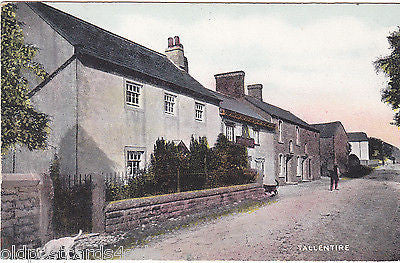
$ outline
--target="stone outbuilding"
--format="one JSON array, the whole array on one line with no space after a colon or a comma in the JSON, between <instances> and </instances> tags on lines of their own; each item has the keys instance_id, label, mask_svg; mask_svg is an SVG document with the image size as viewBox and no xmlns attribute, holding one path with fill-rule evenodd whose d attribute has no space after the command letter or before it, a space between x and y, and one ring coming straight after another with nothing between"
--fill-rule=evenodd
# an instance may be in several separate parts
<instances>
[{"instance_id":1,"label":"stone outbuilding","mask_svg":"<svg viewBox=\"0 0 400 263\"><path fill-rule=\"evenodd\" d=\"M348 159L350 151L350 146L347 134L344 127L340 121L336 121L334 122L314 124L312 126L320 130L320 140L321 162L321 174L328 177L329 170L333 170L334 164L337 164L341 173L348 173Z\"/></svg>"}]
</instances>

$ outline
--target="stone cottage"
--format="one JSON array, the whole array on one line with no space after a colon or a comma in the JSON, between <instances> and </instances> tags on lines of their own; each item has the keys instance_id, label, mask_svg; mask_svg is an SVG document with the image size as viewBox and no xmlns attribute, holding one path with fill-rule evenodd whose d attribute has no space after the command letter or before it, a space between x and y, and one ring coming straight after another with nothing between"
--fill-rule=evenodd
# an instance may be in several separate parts
<instances>
[{"instance_id":1,"label":"stone cottage","mask_svg":"<svg viewBox=\"0 0 400 263\"><path fill-rule=\"evenodd\" d=\"M270 104L263 101L262 93L263 85L261 84L247 85L248 91L248 95L245 97L249 104L261 115L266 119L275 124L277 129L273 139L275 175L281 184L288 184L320 179L320 150L319 148L320 134L319 130L299 118L290 112Z\"/></svg>"},{"instance_id":2,"label":"stone cottage","mask_svg":"<svg viewBox=\"0 0 400 263\"><path fill-rule=\"evenodd\" d=\"M351 132L347 133L349 141L351 151L350 154L352 154L356 155L359 159L360 160L360 164L364 165L368 165L369 159L369 143L367 134L363 132Z\"/></svg>"},{"instance_id":3,"label":"stone cottage","mask_svg":"<svg viewBox=\"0 0 400 263\"><path fill-rule=\"evenodd\" d=\"M275 134L275 125L257 113L245 99L245 73L242 71L231 72L218 74L215 75L216 85L216 92L213 93L221 100L220 106L221 128L223 132L229 140L247 147L250 168L257 170L259 175L259 182L268 185L276 185L275 179L274 152L273 142Z\"/></svg>"},{"instance_id":4,"label":"stone cottage","mask_svg":"<svg viewBox=\"0 0 400 263\"><path fill-rule=\"evenodd\" d=\"M184 54L183 46L178 37L168 39L168 46L164 54L152 50L40 2L21 3L17 4L17 19L24 23L23 29L25 41L39 47L39 52L35 58L42 63L49 75L45 81L31 80L32 92L32 102L38 110L49 115L51 119L51 130L48 141L48 148L44 151L35 151L31 152L23 147L18 148L14 155L3 156L2 168L3 172L46 172L55 154L59 155L62 174L80 174L119 171L130 173L142 168L149 162L155 141L162 137L168 140L182 140L187 145L190 141L191 136L206 136L211 145L215 142L221 126L219 107L220 99L212 92L205 88L188 73L188 62Z\"/></svg>"},{"instance_id":5,"label":"stone cottage","mask_svg":"<svg viewBox=\"0 0 400 263\"><path fill-rule=\"evenodd\" d=\"M320 130L320 134L321 166L321 172L323 176L328 176L328 171L333 169L334 164L337 164L341 173L345 173L348 172L348 158L350 150L350 146L347 134L344 127L340 121L325 123L315 124L311 125L319 130Z\"/></svg>"}]
</instances>

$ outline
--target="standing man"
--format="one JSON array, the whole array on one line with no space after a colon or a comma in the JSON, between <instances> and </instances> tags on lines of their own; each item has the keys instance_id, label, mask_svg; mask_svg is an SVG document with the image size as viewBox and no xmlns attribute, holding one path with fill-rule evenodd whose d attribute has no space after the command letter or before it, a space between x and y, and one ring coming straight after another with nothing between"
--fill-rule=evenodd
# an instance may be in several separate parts
<instances>
[{"instance_id":1,"label":"standing man","mask_svg":"<svg viewBox=\"0 0 400 263\"><path fill-rule=\"evenodd\" d=\"M330 187L330 191L334 190L333 189L333 185L335 185L335 190L338 190L338 187L337 189L339 178L340 172L337 164L335 164L333 170L334 171L330 171L331 179Z\"/></svg>"}]
</instances>

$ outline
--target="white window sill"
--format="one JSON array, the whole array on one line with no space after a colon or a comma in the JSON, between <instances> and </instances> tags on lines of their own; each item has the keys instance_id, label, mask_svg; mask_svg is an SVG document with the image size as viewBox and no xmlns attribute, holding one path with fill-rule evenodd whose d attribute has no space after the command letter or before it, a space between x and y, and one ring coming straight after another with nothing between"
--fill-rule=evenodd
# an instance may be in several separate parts
<instances>
[{"instance_id":1,"label":"white window sill","mask_svg":"<svg viewBox=\"0 0 400 263\"><path fill-rule=\"evenodd\" d=\"M164 112L165 116L173 118L177 118L177 115L174 113Z\"/></svg>"},{"instance_id":2,"label":"white window sill","mask_svg":"<svg viewBox=\"0 0 400 263\"><path fill-rule=\"evenodd\" d=\"M144 112L144 109L140 106L139 106L128 104L125 103L125 109L129 110L136 111Z\"/></svg>"}]
</instances>

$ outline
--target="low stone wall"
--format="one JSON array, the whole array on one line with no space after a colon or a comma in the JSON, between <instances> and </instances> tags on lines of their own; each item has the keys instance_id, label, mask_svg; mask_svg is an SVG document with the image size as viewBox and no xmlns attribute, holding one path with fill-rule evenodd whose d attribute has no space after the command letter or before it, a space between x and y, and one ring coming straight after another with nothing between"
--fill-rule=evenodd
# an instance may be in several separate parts
<instances>
[{"instance_id":1,"label":"low stone wall","mask_svg":"<svg viewBox=\"0 0 400 263\"><path fill-rule=\"evenodd\" d=\"M2 248L7 248L14 244L18 248L25 244L29 248L35 248L40 246L52 238L51 222L52 214L52 203L53 191L51 179L47 175L31 174L2 174L1 195L1 244Z\"/></svg>"},{"instance_id":2,"label":"low stone wall","mask_svg":"<svg viewBox=\"0 0 400 263\"><path fill-rule=\"evenodd\" d=\"M205 190L179 193L145 198L138 198L118 201L109 203L105 209L105 229L107 233L115 233L121 231L127 231L143 225L162 223L172 218L178 219L190 214L203 213L206 211L210 211L214 208L231 205L243 201L265 201L267 198L263 188L258 184L250 184L248 185L242 185Z\"/></svg>"}]
</instances>

